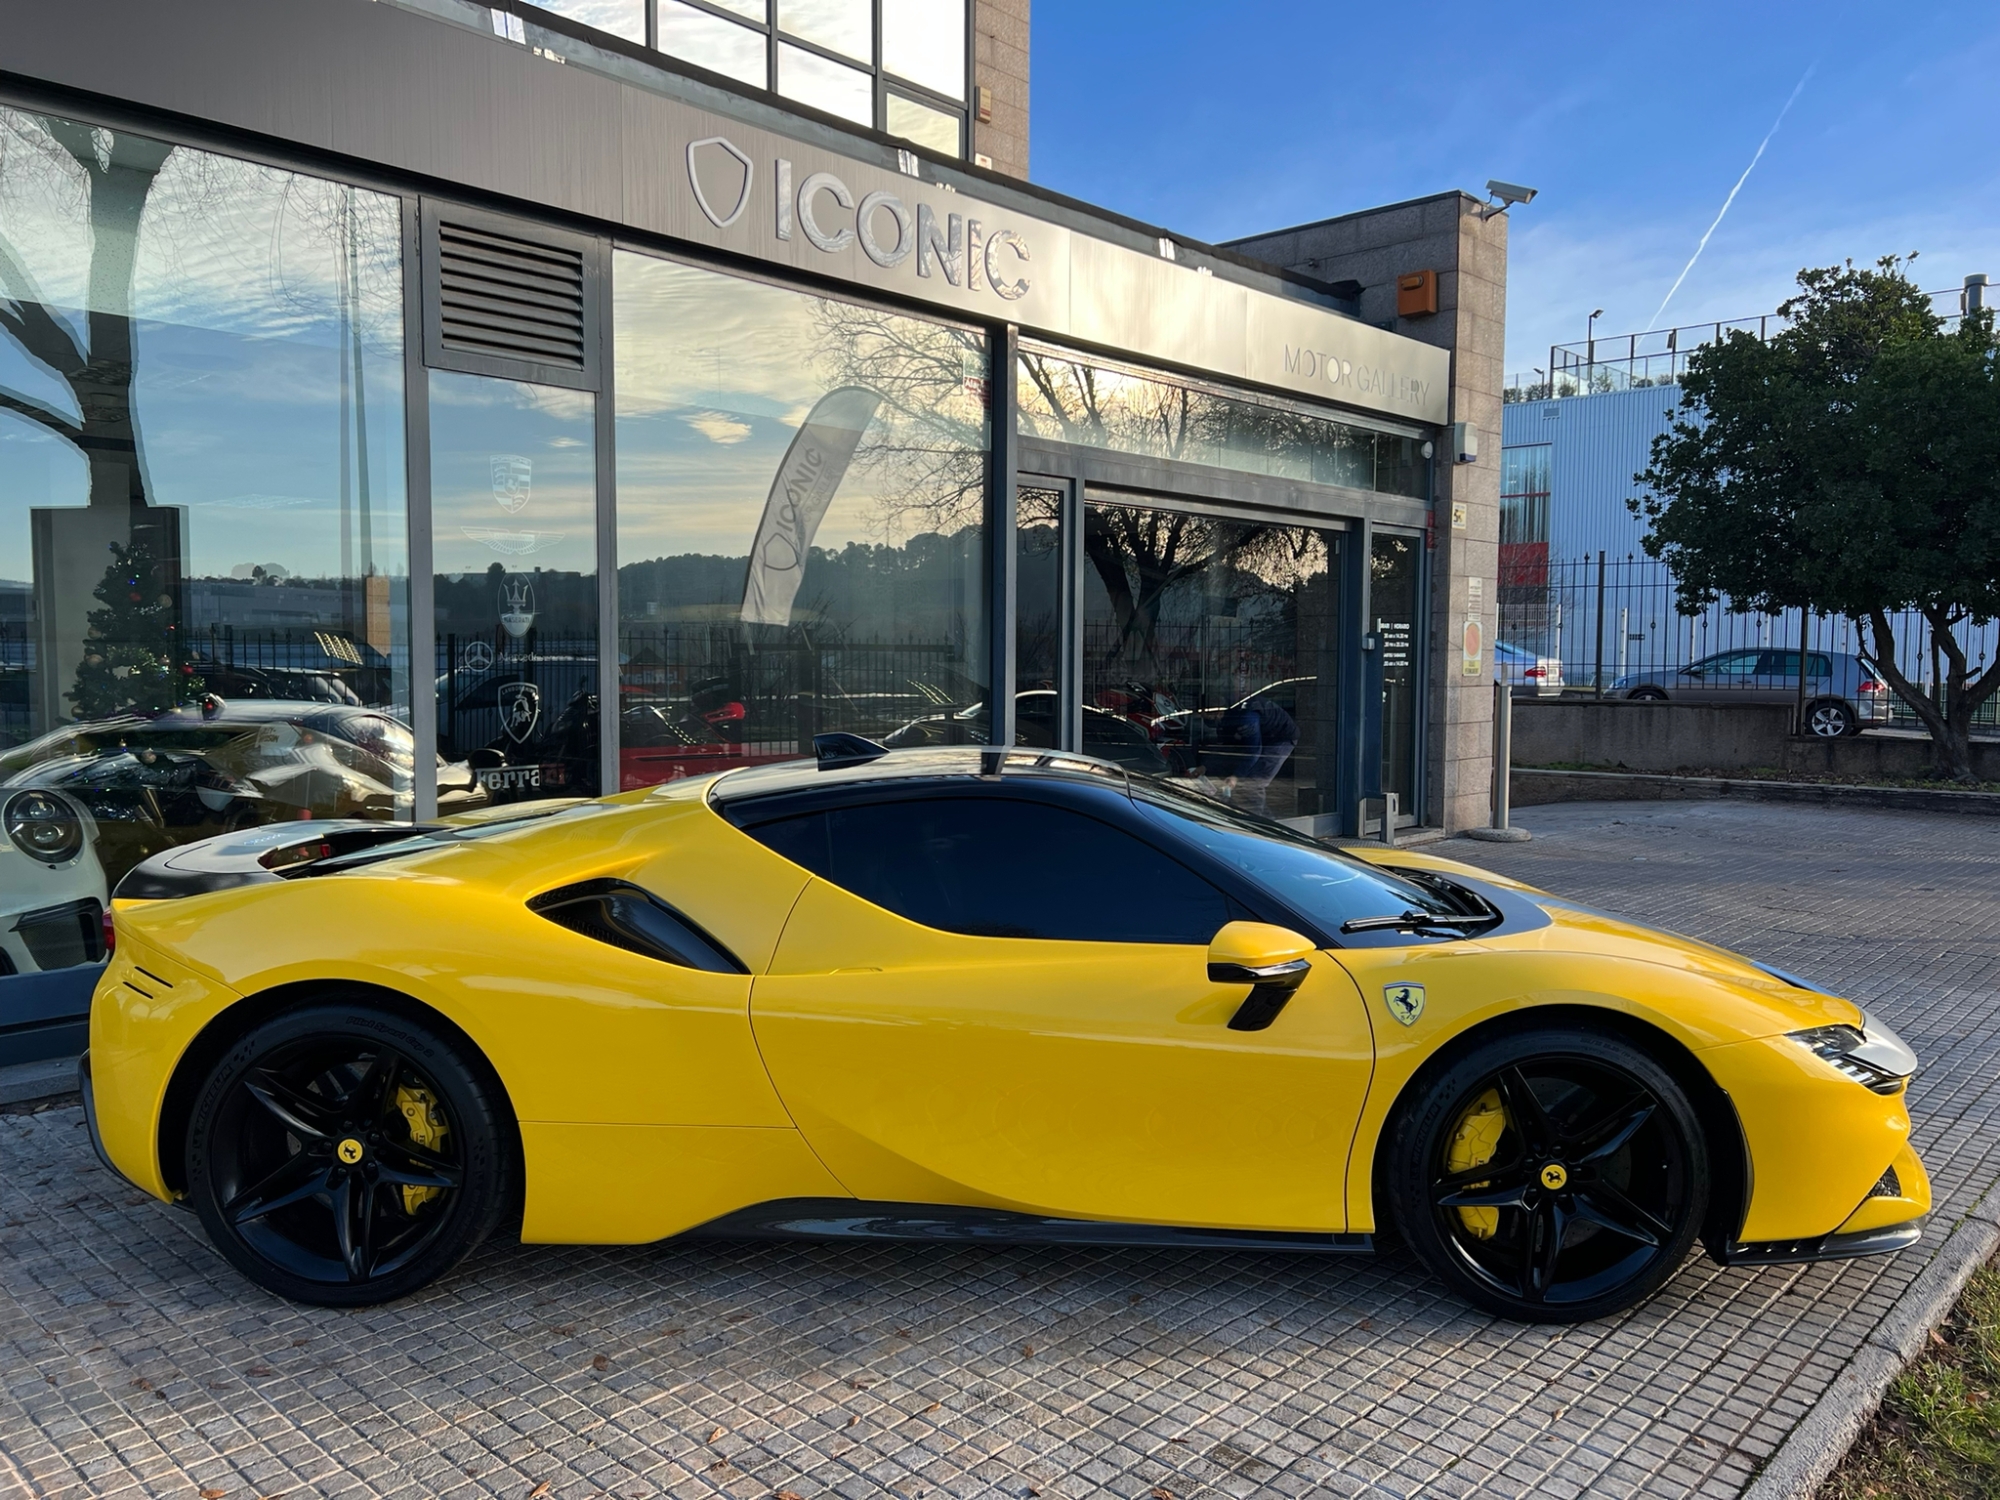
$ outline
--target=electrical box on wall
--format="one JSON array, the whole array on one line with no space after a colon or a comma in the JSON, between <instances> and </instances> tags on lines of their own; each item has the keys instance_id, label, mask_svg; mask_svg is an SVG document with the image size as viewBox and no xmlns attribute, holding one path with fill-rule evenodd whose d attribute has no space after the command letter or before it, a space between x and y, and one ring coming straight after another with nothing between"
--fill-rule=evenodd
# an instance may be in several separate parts
<instances>
[{"instance_id":1,"label":"electrical box on wall","mask_svg":"<svg viewBox=\"0 0 2000 1500\"><path fill-rule=\"evenodd\" d=\"M1477 430L1469 423L1459 422L1451 424L1449 431L1451 450L1454 462L1462 464L1476 461L1479 455Z\"/></svg>"},{"instance_id":2,"label":"electrical box on wall","mask_svg":"<svg viewBox=\"0 0 2000 1500\"><path fill-rule=\"evenodd\" d=\"M1435 270L1424 270L1400 275L1397 280L1397 316L1404 317L1432 315L1438 313L1438 278Z\"/></svg>"}]
</instances>

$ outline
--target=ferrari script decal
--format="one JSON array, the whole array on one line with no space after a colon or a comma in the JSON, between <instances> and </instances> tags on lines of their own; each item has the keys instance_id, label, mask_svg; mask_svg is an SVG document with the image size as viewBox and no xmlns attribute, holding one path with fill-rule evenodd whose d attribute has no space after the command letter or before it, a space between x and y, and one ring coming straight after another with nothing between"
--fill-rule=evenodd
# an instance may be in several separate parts
<instances>
[{"instance_id":1,"label":"ferrari script decal","mask_svg":"<svg viewBox=\"0 0 2000 1500\"><path fill-rule=\"evenodd\" d=\"M1425 1004L1425 989L1422 984L1386 984L1383 992L1385 1005L1392 1016L1405 1026L1413 1025L1422 1014Z\"/></svg>"}]
</instances>

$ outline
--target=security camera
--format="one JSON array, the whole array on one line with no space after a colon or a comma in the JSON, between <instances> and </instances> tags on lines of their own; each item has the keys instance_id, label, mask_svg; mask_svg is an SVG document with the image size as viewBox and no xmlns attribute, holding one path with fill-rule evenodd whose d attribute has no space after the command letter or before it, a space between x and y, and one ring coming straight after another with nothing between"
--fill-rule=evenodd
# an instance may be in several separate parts
<instances>
[{"instance_id":1,"label":"security camera","mask_svg":"<svg viewBox=\"0 0 2000 1500\"><path fill-rule=\"evenodd\" d=\"M1531 202L1537 195L1536 189L1496 180L1489 180L1486 191L1499 200L1503 208Z\"/></svg>"}]
</instances>

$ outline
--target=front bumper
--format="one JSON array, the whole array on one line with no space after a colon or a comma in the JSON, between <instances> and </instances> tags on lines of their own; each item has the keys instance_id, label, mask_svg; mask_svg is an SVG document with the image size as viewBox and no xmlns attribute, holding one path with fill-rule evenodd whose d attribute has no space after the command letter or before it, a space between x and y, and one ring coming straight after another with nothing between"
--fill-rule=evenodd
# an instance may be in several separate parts
<instances>
[{"instance_id":1,"label":"front bumper","mask_svg":"<svg viewBox=\"0 0 2000 1500\"><path fill-rule=\"evenodd\" d=\"M1789 1264L1852 1258L1891 1253L1908 1248L1921 1240L1921 1220L1847 1233L1836 1233L1809 1239L1729 1244L1715 1259L1723 1265Z\"/></svg>"}]
</instances>

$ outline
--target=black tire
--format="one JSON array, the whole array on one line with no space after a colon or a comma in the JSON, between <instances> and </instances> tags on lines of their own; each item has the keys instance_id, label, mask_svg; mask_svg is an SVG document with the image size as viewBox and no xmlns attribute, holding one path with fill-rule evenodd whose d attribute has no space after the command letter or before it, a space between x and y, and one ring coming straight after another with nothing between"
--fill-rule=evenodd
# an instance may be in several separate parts
<instances>
[{"instance_id":1,"label":"black tire","mask_svg":"<svg viewBox=\"0 0 2000 1500\"><path fill-rule=\"evenodd\" d=\"M510 1200L515 1172L513 1136L496 1081L485 1066L431 1028L362 1000L317 1004L280 1014L254 1028L217 1062L200 1087L185 1140L189 1196L216 1248L250 1280L288 1300L331 1306L371 1305L407 1295L450 1270L491 1231Z\"/></svg>"},{"instance_id":2,"label":"black tire","mask_svg":"<svg viewBox=\"0 0 2000 1500\"><path fill-rule=\"evenodd\" d=\"M1402 1236L1419 1258L1457 1293L1487 1312L1526 1322L1569 1323L1612 1315L1645 1300L1682 1265L1705 1216L1709 1177L1705 1143L1692 1105L1670 1075L1639 1048L1607 1034L1551 1029L1502 1036L1480 1045L1426 1081L1398 1114L1386 1157L1388 1202Z\"/></svg>"},{"instance_id":3,"label":"black tire","mask_svg":"<svg viewBox=\"0 0 2000 1500\"><path fill-rule=\"evenodd\" d=\"M1859 719L1846 703L1836 698L1814 701L1807 707L1806 718L1808 731L1816 738L1834 739L1859 733Z\"/></svg>"},{"instance_id":4,"label":"black tire","mask_svg":"<svg viewBox=\"0 0 2000 1500\"><path fill-rule=\"evenodd\" d=\"M1642 686L1631 690L1627 695L1628 699L1632 701L1654 701L1663 702L1668 700L1668 694L1662 689L1655 686Z\"/></svg>"}]
</instances>

